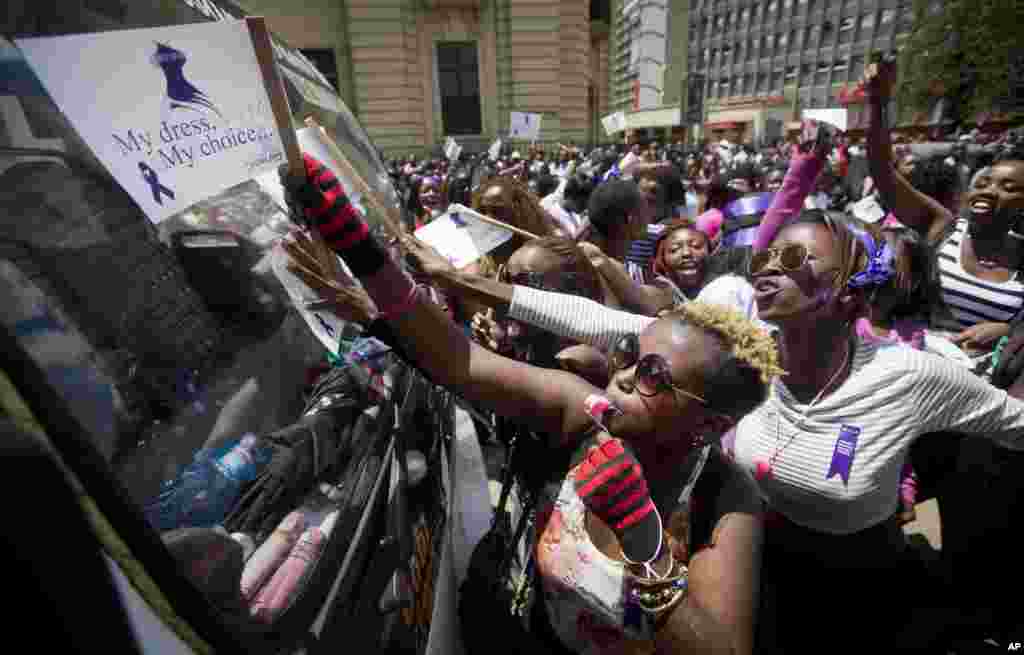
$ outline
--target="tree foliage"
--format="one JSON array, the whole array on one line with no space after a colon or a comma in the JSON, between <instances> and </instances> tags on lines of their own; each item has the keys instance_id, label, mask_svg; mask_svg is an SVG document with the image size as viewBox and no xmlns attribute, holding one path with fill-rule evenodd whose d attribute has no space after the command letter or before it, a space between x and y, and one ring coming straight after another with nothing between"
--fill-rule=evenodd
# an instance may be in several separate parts
<instances>
[{"instance_id":1,"label":"tree foliage","mask_svg":"<svg viewBox=\"0 0 1024 655\"><path fill-rule=\"evenodd\" d=\"M1011 71L1018 70L1021 62L1021 28L1024 24L1024 0L914 0L915 26L907 40L902 59L901 103L925 109L940 95L948 95L957 103L960 116L967 119L980 112L1013 110L1019 99L1019 91L1011 88L1021 83Z\"/></svg>"}]
</instances>

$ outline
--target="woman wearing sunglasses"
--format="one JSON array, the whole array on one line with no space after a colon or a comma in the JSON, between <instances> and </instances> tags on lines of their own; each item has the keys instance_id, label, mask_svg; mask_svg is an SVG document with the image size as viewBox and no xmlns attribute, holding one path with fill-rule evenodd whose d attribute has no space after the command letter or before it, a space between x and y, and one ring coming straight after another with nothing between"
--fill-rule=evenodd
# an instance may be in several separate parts
<instances>
[{"instance_id":1,"label":"woman wearing sunglasses","mask_svg":"<svg viewBox=\"0 0 1024 655\"><path fill-rule=\"evenodd\" d=\"M940 431L982 435L1005 447L1019 449L1024 432L1024 404L980 380L958 364L894 344L863 342L855 338L854 321L865 314L868 296L892 277L892 263L883 236L854 220L814 210L786 223L769 244L751 257L750 268L759 318L776 325L785 378L775 381L768 401L738 423L735 445L736 462L756 477L774 513L768 528L759 651L792 653L812 643L861 647L882 644L891 649L896 620L924 601L907 597L906 590L922 590L921 585L900 583L916 570L896 520L899 480L910 446L921 436ZM539 290L518 287L502 296L511 316L599 346L610 346L624 334L645 330L653 319L599 307L582 299L559 298ZM831 638L837 616L857 616L858 628L838 645Z\"/></svg>"},{"instance_id":2,"label":"woman wearing sunglasses","mask_svg":"<svg viewBox=\"0 0 1024 655\"><path fill-rule=\"evenodd\" d=\"M769 248L756 252L750 264L760 318L776 325L785 379L774 382L768 401L743 420L736 429L736 461L756 476L775 514L767 530L763 610L780 609L764 622L763 647L785 651L806 643L808 630L817 631L813 638L826 638L837 616L856 612L861 628L846 641L866 645L888 643L893 620L922 599L907 598L905 581L914 570L896 520L898 479L911 444L921 435L941 431L984 435L1006 447L1021 449L1024 436L1024 404L981 381L957 364L897 345L866 342L855 338L854 321L865 314L868 295L892 279L892 256L882 235L858 221L822 212L806 212L780 230ZM807 601L820 592L823 579L842 587L825 603Z\"/></svg>"},{"instance_id":3,"label":"woman wearing sunglasses","mask_svg":"<svg viewBox=\"0 0 1024 655\"><path fill-rule=\"evenodd\" d=\"M542 606L561 646L582 653L605 651L612 643L631 652L751 652L760 539L760 503L749 479L716 454L708 457L687 516L671 513L696 463L691 456L701 440L713 440L764 399L767 379L778 373L772 344L744 318L726 309L694 304L654 323L637 337L637 348L625 348L609 385L602 391L570 373L537 368L499 356L473 343L438 308L422 300L414 284L376 244L366 225L319 163L308 158L306 178L283 182L303 204L307 219L361 281L403 349L436 382L552 438L551 448L578 450L549 518L553 532L537 547L537 566L543 581ZM465 286L483 295L510 294L508 285L469 275ZM327 283L322 270L306 270L302 276L317 288Z\"/></svg>"}]
</instances>

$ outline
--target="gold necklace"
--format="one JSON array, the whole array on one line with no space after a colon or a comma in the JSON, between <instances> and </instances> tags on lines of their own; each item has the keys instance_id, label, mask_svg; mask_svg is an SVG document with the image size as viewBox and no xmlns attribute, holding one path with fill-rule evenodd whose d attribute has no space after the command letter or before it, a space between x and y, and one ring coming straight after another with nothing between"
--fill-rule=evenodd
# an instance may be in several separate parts
<instances>
[{"instance_id":1,"label":"gold necklace","mask_svg":"<svg viewBox=\"0 0 1024 655\"><path fill-rule=\"evenodd\" d=\"M800 429L803 425L810 410L816 405L839 378L849 362L852 349L851 341L847 341L847 347L841 364L826 384L804 409L795 425L795 430L783 446L778 446L781 439L781 409L776 406L776 449L767 461L761 460L756 463L755 478L760 480L772 477L775 463L779 457L795 440L800 434Z\"/></svg>"}]
</instances>

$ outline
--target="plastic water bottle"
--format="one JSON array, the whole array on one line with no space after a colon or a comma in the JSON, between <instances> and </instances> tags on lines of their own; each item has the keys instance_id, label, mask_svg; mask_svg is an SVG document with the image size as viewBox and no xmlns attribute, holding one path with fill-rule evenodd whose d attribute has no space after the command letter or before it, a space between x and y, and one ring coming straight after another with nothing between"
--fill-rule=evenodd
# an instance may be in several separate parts
<instances>
[{"instance_id":1,"label":"plastic water bottle","mask_svg":"<svg viewBox=\"0 0 1024 655\"><path fill-rule=\"evenodd\" d=\"M145 508L147 517L157 530L164 531L184 527L211 527L220 523L234 505L246 484L254 480L268 463L271 455L270 448L261 445L256 435L247 434L234 446L214 451L204 449L197 453L192 464L164 489L154 502Z\"/></svg>"}]
</instances>

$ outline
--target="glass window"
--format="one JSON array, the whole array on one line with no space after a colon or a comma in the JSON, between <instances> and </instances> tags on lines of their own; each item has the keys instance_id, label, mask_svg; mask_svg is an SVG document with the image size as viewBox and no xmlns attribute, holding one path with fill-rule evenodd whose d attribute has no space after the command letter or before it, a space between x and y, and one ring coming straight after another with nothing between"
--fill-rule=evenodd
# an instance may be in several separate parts
<instances>
[{"instance_id":1,"label":"glass window","mask_svg":"<svg viewBox=\"0 0 1024 655\"><path fill-rule=\"evenodd\" d=\"M875 23L875 11L871 11L861 16L860 23L862 30L868 28L873 27Z\"/></svg>"},{"instance_id":2,"label":"glass window","mask_svg":"<svg viewBox=\"0 0 1024 655\"><path fill-rule=\"evenodd\" d=\"M853 30L855 26L855 19L852 17L846 17L841 19L839 29L840 32Z\"/></svg>"},{"instance_id":3,"label":"glass window","mask_svg":"<svg viewBox=\"0 0 1024 655\"><path fill-rule=\"evenodd\" d=\"M482 121L479 88L479 75L475 42L442 42L437 44L439 81L442 109L442 120L445 134L453 135L479 134L482 130Z\"/></svg>"},{"instance_id":4,"label":"glass window","mask_svg":"<svg viewBox=\"0 0 1024 655\"><path fill-rule=\"evenodd\" d=\"M895 16L895 9L884 9L881 13L880 23L884 25L890 23L894 20Z\"/></svg>"},{"instance_id":5,"label":"glass window","mask_svg":"<svg viewBox=\"0 0 1024 655\"><path fill-rule=\"evenodd\" d=\"M861 55L856 55L851 58L850 69L850 78L853 80L860 80L864 72L865 65L865 58Z\"/></svg>"},{"instance_id":6,"label":"glass window","mask_svg":"<svg viewBox=\"0 0 1024 655\"><path fill-rule=\"evenodd\" d=\"M771 0L767 6L767 12L770 13L774 13L777 9L778 8L778 4L777 0Z\"/></svg>"},{"instance_id":7,"label":"glass window","mask_svg":"<svg viewBox=\"0 0 1024 655\"><path fill-rule=\"evenodd\" d=\"M750 15L750 8L748 7L741 10L741 24L746 25L749 23Z\"/></svg>"}]
</instances>

